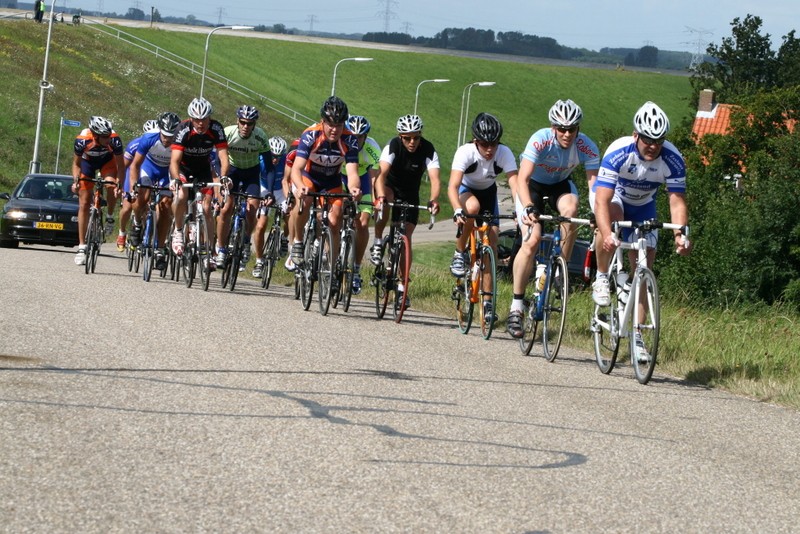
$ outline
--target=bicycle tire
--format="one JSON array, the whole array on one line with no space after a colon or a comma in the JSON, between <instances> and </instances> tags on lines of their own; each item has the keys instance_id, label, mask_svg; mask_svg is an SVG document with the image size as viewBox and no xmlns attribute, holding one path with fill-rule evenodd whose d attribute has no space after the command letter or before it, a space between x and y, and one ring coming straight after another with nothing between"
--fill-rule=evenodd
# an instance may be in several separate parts
<instances>
[{"instance_id":1,"label":"bicycle tire","mask_svg":"<svg viewBox=\"0 0 800 534\"><path fill-rule=\"evenodd\" d=\"M619 335L620 329L618 310L619 304L616 288L617 269L612 267L609 271L610 306L595 305L594 312L590 327L593 334L593 342L596 362L602 374L609 374L613 369L617 359L620 346L620 339Z\"/></svg>"},{"instance_id":2,"label":"bicycle tire","mask_svg":"<svg viewBox=\"0 0 800 534\"><path fill-rule=\"evenodd\" d=\"M195 277L197 273L197 264L198 258L195 240L193 236L197 233L195 221L189 221L184 226L184 242L185 244L183 254L179 257L184 277L184 282L187 288L191 288Z\"/></svg>"},{"instance_id":3,"label":"bicycle tire","mask_svg":"<svg viewBox=\"0 0 800 534\"><path fill-rule=\"evenodd\" d=\"M143 250L143 270L142 268L143 279L145 282L149 282L151 278L153 258L152 248L146 246Z\"/></svg>"},{"instance_id":4,"label":"bicycle tire","mask_svg":"<svg viewBox=\"0 0 800 534\"><path fill-rule=\"evenodd\" d=\"M296 270L300 268L296 268L294 275L294 299L298 301L301 297L302 286L302 282L300 274L298 270Z\"/></svg>"},{"instance_id":5,"label":"bicycle tire","mask_svg":"<svg viewBox=\"0 0 800 534\"><path fill-rule=\"evenodd\" d=\"M520 349L523 355L530 355L531 351L536 339L539 321L537 319L538 292L536 286L537 282L535 274L531 273L528 282L525 287L524 298L524 302L525 306L523 318L523 335L519 340Z\"/></svg>"},{"instance_id":6,"label":"bicycle tire","mask_svg":"<svg viewBox=\"0 0 800 534\"><path fill-rule=\"evenodd\" d=\"M88 259L90 263L90 269L91 273L95 273L98 255L99 257L100 246L103 239L102 234L102 226L103 224L99 213L98 213L94 220L93 229L93 234L91 254L89 255Z\"/></svg>"},{"instance_id":7,"label":"bicycle tire","mask_svg":"<svg viewBox=\"0 0 800 534\"><path fill-rule=\"evenodd\" d=\"M455 302L456 310L456 317L459 330L462 334L466 334L470 331L473 318L474 308L474 304L471 299L471 285L469 277L471 270L464 276L456 278L455 284L453 289L452 298Z\"/></svg>"},{"instance_id":8,"label":"bicycle tire","mask_svg":"<svg viewBox=\"0 0 800 534\"><path fill-rule=\"evenodd\" d=\"M543 309L542 336L543 353L546 360L551 363L556 359L563 337L568 301L568 291L569 283L567 265L563 257L560 255L550 260L549 272L547 276L545 300Z\"/></svg>"},{"instance_id":9,"label":"bicycle tire","mask_svg":"<svg viewBox=\"0 0 800 534\"><path fill-rule=\"evenodd\" d=\"M239 273L239 269L242 263L242 257L244 253L244 237L245 233L241 227L237 231L233 250L229 249L229 260L230 266L229 281L229 290L233 291L237 282Z\"/></svg>"},{"instance_id":10,"label":"bicycle tire","mask_svg":"<svg viewBox=\"0 0 800 534\"><path fill-rule=\"evenodd\" d=\"M273 226L267 236L262 254L262 256L264 263L261 278L261 284L262 288L267 289L269 288L274 266L276 262L276 253L278 250L280 239L279 235L280 231Z\"/></svg>"},{"instance_id":11,"label":"bicycle tire","mask_svg":"<svg viewBox=\"0 0 800 534\"><path fill-rule=\"evenodd\" d=\"M236 246L235 244L238 239L238 231L236 228L235 216L228 236L228 238L225 242L227 252L224 263L222 267L218 266L217 267L221 272L221 288L227 288L231 278L232 272L231 270Z\"/></svg>"},{"instance_id":12,"label":"bicycle tire","mask_svg":"<svg viewBox=\"0 0 800 534\"><path fill-rule=\"evenodd\" d=\"M85 261L84 266L85 274L89 274L92 272L91 267L91 260L94 244L92 232L94 219L95 215L94 210L90 209L89 220L84 238L85 248Z\"/></svg>"},{"instance_id":13,"label":"bicycle tire","mask_svg":"<svg viewBox=\"0 0 800 534\"><path fill-rule=\"evenodd\" d=\"M323 227L320 233L320 242L317 249L318 281L318 292L319 310L322 316L327 315L330 307L332 295L332 288L335 274L333 266L333 243L331 230L327 227Z\"/></svg>"},{"instance_id":14,"label":"bicycle tire","mask_svg":"<svg viewBox=\"0 0 800 534\"><path fill-rule=\"evenodd\" d=\"M197 233L196 237L197 249L197 268L199 271L201 284L203 291L208 291L210 284L210 262L214 260L213 249L214 251L214 244L209 233L207 220L202 213L197 215Z\"/></svg>"},{"instance_id":15,"label":"bicycle tire","mask_svg":"<svg viewBox=\"0 0 800 534\"><path fill-rule=\"evenodd\" d=\"M126 237L125 247L127 264L128 268L128 272L133 272L134 261L135 259L136 247L132 246Z\"/></svg>"},{"instance_id":16,"label":"bicycle tire","mask_svg":"<svg viewBox=\"0 0 800 534\"><path fill-rule=\"evenodd\" d=\"M394 256L393 269L393 276L395 280L394 289L393 317L396 323L400 323L406 308L406 302L409 291L410 249L410 243L407 235L400 235L399 238L398 248ZM404 290L400 293L399 288L402 283Z\"/></svg>"},{"instance_id":17,"label":"bicycle tire","mask_svg":"<svg viewBox=\"0 0 800 534\"><path fill-rule=\"evenodd\" d=\"M378 319L382 319L385 315L388 303L389 295L389 273L386 264L387 253L389 248L388 239L381 244L381 262L374 267L371 280L375 288L375 303L376 315Z\"/></svg>"},{"instance_id":18,"label":"bicycle tire","mask_svg":"<svg viewBox=\"0 0 800 534\"><path fill-rule=\"evenodd\" d=\"M342 309L345 313L349 311L352 295L353 281L355 270L355 254L354 231L349 229L345 234L344 239L345 245L343 248L343 254L344 256L342 261L343 269L342 279L340 285L339 292L341 296L342 305Z\"/></svg>"},{"instance_id":19,"label":"bicycle tire","mask_svg":"<svg viewBox=\"0 0 800 534\"><path fill-rule=\"evenodd\" d=\"M304 310L309 311L313 295L315 276L316 276L315 269L316 258L313 252L313 247L314 237L316 233L315 225L308 226L303 239L304 260L302 266L296 266L297 269L301 269L301 299Z\"/></svg>"},{"instance_id":20,"label":"bicycle tire","mask_svg":"<svg viewBox=\"0 0 800 534\"><path fill-rule=\"evenodd\" d=\"M493 249L489 246L481 246L480 281L481 292L480 290L481 299L479 299L481 327L483 337L486 341L490 338L494 327L494 322L493 317L487 318L485 314L487 298L485 300L486 292L482 289L484 286L484 276L487 272L490 277L490 295L488 300L491 304L491 312L494 317L496 306L497 284L496 272L496 258Z\"/></svg>"},{"instance_id":21,"label":"bicycle tire","mask_svg":"<svg viewBox=\"0 0 800 534\"><path fill-rule=\"evenodd\" d=\"M644 321L640 323L637 318L635 307L632 315L630 335L629 335L632 365L636 377L640 384L647 384L651 378L656 364L660 331L660 306L658 290L655 275L650 269L645 268L637 270L629 297L637 300L633 302L642 302L644 306ZM636 341L634 333L641 332L642 341L650 356L647 362L641 361L637 358L635 349ZM640 298L643 290L645 293L644 298Z\"/></svg>"}]
</instances>

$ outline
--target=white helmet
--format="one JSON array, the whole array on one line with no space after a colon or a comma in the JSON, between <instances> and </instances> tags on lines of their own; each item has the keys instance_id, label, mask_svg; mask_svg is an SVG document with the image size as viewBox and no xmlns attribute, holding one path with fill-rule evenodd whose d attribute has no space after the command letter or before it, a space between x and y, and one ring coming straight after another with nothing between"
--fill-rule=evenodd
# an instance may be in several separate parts
<instances>
[{"instance_id":1,"label":"white helmet","mask_svg":"<svg viewBox=\"0 0 800 534\"><path fill-rule=\"evenodd\" d=\"M649 100L638 110L634 116L633 122L635 131L639 134L655 139L663 138L669 132L670 128L669 120L667 116L659 106Z\"/></svg>"},{"instance_id":2,"label":"white helmet","mask_svg":"<svg viewBox=\"0 0 800 534\"><path fill-rule=\"evenodd\" d=\"M188 116L194 119L204 119L210 116L213 111L212 105L204 98L200 97L192 100L188 107Z\"/></svg>"},{"instance_id":3,"label":"white helmet","mask_svg":"<svg viewBox=\"0 0 800 534\"><path fill-rule=\"evenodd\" d=\"M552 126L569 128L580 124L583 116L581 108L574 102L570 99L565 100L559 100L549 109L549 119Z\"/></svg>"},{"instance_id":4,"label":"white helmet","mask_svg":"<svg viewBox=\"0 0 800 534\"><path fill-rule=\"evenodd\" d=\"M273 156L277 157L282 155L286 153L288 148L287 142L283 138L279 136L274 136L269 139L270 150Z\"/></svg>"},{"instance_id":5,"label":"white helmet","mask_svg":"<svg viewBox=\"0 0 800 534\"><path fill-rule=\"evenodd\" d=\"M91 116L89 123L89 129L97 135L111 135L113 126L111 122L107 119L103 117L99 116Z\"/></svg>"},{"instance_id":6,"label":"white helmet","mask_svg":"<svg viewBox=\"0 0 800 534\"><path fill-rule=\"evenodd\" d=\"M151 119L144 122L143 127L143 133L149 133L153 132L160 131L160 127L158 121L154 119Z\"/></svg>"},{"instance_id":7,"label":"white helmet","mask_svg":"<svg viewBox=\"0 0 800 534\"><path fill-rule=\"evenodd\" d=\"M412 115L408 114L399 118L396 126L398 133L414 133L421 132L423 127L423 123L420 117L416 115Z\"/></svg>"}]
</instances>

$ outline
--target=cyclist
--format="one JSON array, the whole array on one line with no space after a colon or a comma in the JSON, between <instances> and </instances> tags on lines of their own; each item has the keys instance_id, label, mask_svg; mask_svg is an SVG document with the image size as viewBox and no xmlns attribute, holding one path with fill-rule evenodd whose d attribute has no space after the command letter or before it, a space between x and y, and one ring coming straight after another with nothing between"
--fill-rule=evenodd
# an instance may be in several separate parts
<instances>
[{"instance_id":1,"label":"cyclist","mask_svg":"<svg viewBox=\"0 0 800 534\"><path fill-rule=\"evenodd\" d=\"M612 231L612 222L622 220L645 221L656 217L656 194L661 185L665 184L669 199L671 223L684 225L688 224L688 209L685 196L686 188L686 172L684 159L676 147L665 139L670 127L668 117L658 105L648 100L635 114L633 120L634 130L632 135L618 139L609 146L604 155L594 190L594 211L600 236L600 245L597 249L597 275L593 287L593 299L598 306L610 305L610 291L607 271L610 259L618 244ZM652 268L656 254L657 230L648 235L647 265ZM678 230L674 235L677 252L683 256L690 254L691 244L683 238ZM641 340L641 334L636 332L637 357L640 361L649 362L649 356ZM629 262L634 266L636 259L636 251L629 251ZM632 232L628 228L622 237L628 239Z\"/></svg>"},{"instance_id":2,"label":"cyclist","mask_svg":"<svg viewBox=\"0 0 800 534\"><path fill-rule=\"evenodd\" d=\"M104 180L116 181L117 187L106 185L107 216L106 221L106 233L113 233L113 213L119 185L124 177L125 168L123 154L124 150L122 140L114 130L111 121L101 116L92 116L89 121L89 127L81 131L75 140L72 169L73 181L73 191L79 196L78 229L79 247L74 260L77 265L84 265L86 260L86 244L85 239L89 221L89 212L94 186L93 182L79 181L83 179L94 179L98 171Z\"/></svg>"},{"instance_id":3,"label":"cyclist","mask_svg":"<svg viewBox=\"0 0 800 534\"><path fill-rule=\"evenodd\" d=\"M120 252L124 251L126 240L128 236L126 231L133 208L134 197L131 192L130 181L130 166L139 144L141 137L137 137L128 143L124 151L123 156L125 168L125 178L121 196L121 203L119 233L116 242L117 247ZM151 119L144 122L143 127L143 134L153 131L158 131L158 124L156 119ZM132 234L131 242L134 246L138 244L138 241L134 242L134 237Z\"/></svg>"},{"instance_id":4,"label":"cyclist","mask_svg":"<svg viewBox=\"0 0 800 534\"><path fill-rule=\"evenodd\" d=\"M427 205L434 215L439 211L438 197L440 192L439 159L433 144L422 136L423 122L419 116L410 114L399 117L396 126L398 136L394 138L383 148L380 159L380 172L375 181L374 203L379 212L383 211L384 203L399 200L418 206L422 176L427 170L430 180L430 199ZM372 264L380 264L383 231L387 223L387 217L379 217L375 224L375 240L370 252ZM409 244L419 216L417 209L411 209L404 223ZM411 305L403 287L397 287L398 298L405 297L405 309ZM392 222L399 222L400 210L392 210ZM409 267L413 256L413 248L409 262Z\"/></svg>"},{"instance_id":5,"label":"cyclist","mask_svg":"<svg viewBox=\"0 0 800 534\"><path fill-rule=\"evenodd\" d=\"M129 168L130 187L132 191L137 183L147 186L169 187L169 167L172 153L171 146L181 122L179 116L172 112L164 112L158 117L156 130L145 134L141 138ZM165 244L172 220L171 215L172 192L163 191L157 209L157 233L158 243ZM139 191L133 205L134 213L134 225L131 236L131 244L137 244L141 236L141 228L138 222L142 221L150 201L151 190L146 187ZM163 269L166 261L166 251L157 250L155 260L155 269Z\"/></svg>"},{"instance_id":6,"label":"cyclist","mask_svg":"<svg viewBox=\"0 0 800 534\"><path fill-rule=\"evenodd\" d=\"M304 262L302 240L303 228L307 220L311 202L311 198L303 198L307 192L320 192L339 193L343 192L340 170L343 164L347 175L349 191L357 199L360 195L360 178L358 174L358 157L356 136L352 135L344 126L348 115L348 108L344 101L335 96L330 96L323 104L320 111L321 121L303 132L300 139L291 172L291 179L297 198L303 202L296 202L294 222L294 240L291 253L293 262L298 265ZM338 199L332 202L328 214L333 240L332 261L335 262L338 249L339 229L341 222L342 200ZM336 289L334 280L331 288ZM305 204L300 213L300 206Z\"/></svg>"},{"instance_id":7,"label":"cyclist","mask_svg":"<svg viewBox=\"0 0 800 534\"><path fill-rule=\"evenodd\" d=\"M508 181L515 199L518 224L533 226L530 238L523 242L513 262L513 297L507 327L511 337L518 338L523 336L524 292L533 268L533 262L542 234L541 226L538 222L538 215L544 209L544 196L552 210L566 217L575 217L578 213L578 191L571 176L577 166L583 164L589 185L594 182L600 163L599 151L594 141L579 131L583 115L581 108L571 100L557 100L548 112L551 126L537 131L530 138L520 158L519 175ZM569 261L576 236L575 225L564 224L561 229L562 241L562 256Z\"/></svg>"},{"instance_id":8,"label":"cyclist","mask_svg":"<svg viewBox=\"0 0 800 534\"><path fill-rule=\"evenodd\" d=\"M260 180L261 196L267 198L269 202L277 202L284 207L287 196L284 190L284 176L286 165L286 155L288 148L288 144L282 137L274 136L269 139L270 153L262 155ZM254 243L256 255L256 262L252 272L253 276L257 278L261 276L264 265L263 250L265 234L270 219L266 215L257 219L254 237ZM281 238L281 256L288 252L288 240L286 236L288 231L288 218L283 216L283 234Z\"/></svg>"},{"instance_id":9,"label":"cyclist","mask_svg":"<svg viewBox=\"0 0 800 534\"><path fill-rule=\"evenodd\" d=\"M262 128L255 125L260 115L255 106L243 105L237 109L238 124L227 126L224 131L228 143L229 177L234 191L242 191L251 197L258 197L261 193L260 179L262 158L271 159L268 137ZM227 202L222 207L218 218L216 263L219 268L225 264L226 252L224 240L228 237L235 202ZM249 233L245 237L245 246L242 269L249 259L250 251L251 233L255 227L255 221L260 202L258 198L247 198L246 227Z\"/></svg>"},{"instance_id":10,"label":"cyclist","mask_svg":"<svg viewBox=\"0 0 800 534\"><path fill-rule=\"evenodd\" d=\"M285 160L283 183L283 187L287 197L281 206L284 213L288 213L287 217L288 221L288 230L287 237L290 242L294 243L295 209L294 211L295 189L291 179L291 171L297 152L297 147L299 143L299 138L293 140L291 144ZM291 254L289 254L284 265L287 271L292 272L296 269L292 259Z\"/></svg>"},{"instance_id":11,"label":"cyclist","mask_svg":"<svg viewBox=\"0 0 800 534\"><path fill-rule=\"evenodd\" d=\"M210 159L212 151L216 149L219 155L222 181L226 183L229 166L228 147L223 125L210 117L213 111L211 104L202 97L193 99L188 106L188 114L190 118L180 124L171 147L170 176L174 183L180 182L184 183L191 179L202 182L211 182L214 176ZM175 186L176 194L173 203L173 215L176 227L172 237L173 252L177 255L182 255L184 247L183 230L183 220L187 209L188 195L184 188ZM211 196L215 193L220 196L219 191L214 192L209 188L204 190L203 208L208 222L214 221L211 215ZM214 262L210 262L209 268L214 269Z\"/></svg>"},{"instance_id":12,"label":"cyclist","mask_svg":"<svg viewBox=\"0 0 800 534\"><path fill-rule=\"evenodd\" d=\"M510 179L517 177L517 164L512 151L505 145L500 143L503 132L503 128L499 120L491 114L482 112L477 115L472 124L473 141L459 147L454 156L448 188L448 195L454 210L454 223L463 225L463 232L456 242L456 247L450 269L453 276L460 277L465 276L470 260L466 246L474 225L474 219L464 217L464 213L476 213L487 211L499 215L496 176L502 172ZM499 234L499 219L492 219L489 223L489 244L496 253ZM491 308L491 300L485 300L484 305L484 317L495 318L494 312Z\"/></svg>"},{"instance_id":13,"label":"cyclist","mask_svg":"<svg viewBox=\"0 0 800 534\"><path fill-rule=\"evenodd\" d=\"M372 202L372 184L378 174L378 170L381 148L375 140L367 135L372 127L366 117L358 115L350 115L345 126L357 137L359 156L359 164L358 171L361 181L362 201L367 202ZM352 290L353 294L360 294L362 287L362 280L360 272L361 263L368 244L369 236L369 220L372 210L370 206L359 206L358 215L355 220L355 257ZM343 182L346 187L346 176L342 175Z\"/></svg>"}]
</instances>

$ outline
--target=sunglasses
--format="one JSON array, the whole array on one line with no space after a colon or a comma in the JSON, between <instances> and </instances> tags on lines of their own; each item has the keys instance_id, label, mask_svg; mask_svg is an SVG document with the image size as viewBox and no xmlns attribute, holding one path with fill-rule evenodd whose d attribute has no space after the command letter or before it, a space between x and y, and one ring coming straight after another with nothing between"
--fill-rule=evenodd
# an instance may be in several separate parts
<instances>
[{"instance_id":1,"label":"sunglasses","mask_svg":"<svg viewBox=\"0 0 800 534\"><path fill-rule=\"evenodd\" d=\"M400 135L400 138L404 141L409 142L413 141L417 141L419 140L421 136L419 135Z\"/></svg>"},{"instance_id":2,"label":"sunglasses","mask_svg":"<svg viewBox=\"0 0 800 534\"><path fill-rule=\"evenodd\" d=\"M566 127L559 126L555 126L556 130L561 133L575 133L579 128L578 126Z\"/></svg>"},{"instance_id":3,"label":"sunglasses","mask_svg":"<svg viewBox=\"0 0 800 534\"><path fill-rule=\"evenodd\" d=\"M252 121L240 120L238 121L240 125L245 126L253 127L255 125L255 121Z\"/></svg>"},{"instance_id":4,"label":"sunglasses","mask_svg":"<svg viewBox=\"0 0 800 534\"><path fill-rule=\"evenodd\" d=\"M665 142L665 138L660 138L656 139L640 134L639 139L647 146L654 146L652 145L660 146Z\"/></svg>"}]
</instances>

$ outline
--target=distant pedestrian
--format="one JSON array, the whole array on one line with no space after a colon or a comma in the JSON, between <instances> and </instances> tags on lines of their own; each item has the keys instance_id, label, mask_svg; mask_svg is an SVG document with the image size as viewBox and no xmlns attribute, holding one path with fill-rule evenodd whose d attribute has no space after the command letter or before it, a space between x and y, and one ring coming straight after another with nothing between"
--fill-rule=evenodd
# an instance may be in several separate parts
<instances>
[{"instance_id":1,"label":"distant pedestrian","mask_svg":"<svg viewBox=\"0 0 800 534\"><path fill-rule=\"evenodd\" d=\"M40 9L43 3L43 0L36 0L33 8L34 20L39 23L41 23L42 22L40 18Z\"/></svg>"}]
</instances>

